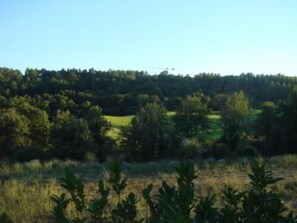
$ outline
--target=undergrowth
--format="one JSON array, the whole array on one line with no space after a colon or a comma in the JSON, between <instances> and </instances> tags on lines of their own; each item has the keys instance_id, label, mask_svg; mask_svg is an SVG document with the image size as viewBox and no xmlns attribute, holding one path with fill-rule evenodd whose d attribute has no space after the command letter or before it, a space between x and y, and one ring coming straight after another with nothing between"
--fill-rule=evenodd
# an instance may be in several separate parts
<instances>
[{"instance_id":1,"label":"undergrowth","mask_svg":"<svg viewBox=\"0 0 297 223\"><path fill-rule=\"evenodd\" d=\"M251 223L261 222L266 223L270 222L291 223L297 223L297 217L292 212L288 212L281 200L280 195L272 190L274 184L283 179L274 176L272 172L266 169L264 163L256 162L251 162L251 172L248 176L250 180L249 186L244 190L240 190L233 187L226 187L218 198L213 194L209 193L203 196L199 192L199 188L194 182L198 177L196 173L194 164L182 162L178 164L175 168L177 175L176 180L176 184L172 186L165 181L162 182L159 188L154 189L153 184L150 184L142 190L142 197L145 201L147 206L147 213L140 215L136 205L140 200L134 192L124 193L127 188L128 179L124 172L123 165L117 161L112 161L106 168L106 176L98 182L96 195L89 199L86 198L85 185L83 179L78 177L68 169L61 181L60 185L64 191L60 194L51 196L54 206L51 212L53 221L61 223L72 223L95 222L106 223L138 223L142 222L151 223L161 223L174 222L179 223L206 222L210 223L223 222L230 223L234 222ZM0 218L0 223L10 223L12 222L4 212ZM222 205L218 206L216 202L217 199L222 200ZM116 197L116 202L110 202L112 196ZM74 215L69 212L71 208L75 210Z\"/></svg>"}]
</instances>

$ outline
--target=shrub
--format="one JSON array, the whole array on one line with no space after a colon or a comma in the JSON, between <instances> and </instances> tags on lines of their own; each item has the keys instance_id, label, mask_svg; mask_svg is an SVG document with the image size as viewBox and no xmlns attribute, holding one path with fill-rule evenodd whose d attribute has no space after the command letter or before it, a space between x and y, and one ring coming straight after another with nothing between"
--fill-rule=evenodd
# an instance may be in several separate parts
<instances>
[{"instance_id":1,"label":"shrub","mask_svg":"<svg viewBox=\"0 0 297 223\"><path fill-rule=\"evenodd\" d=\"M177 154L180 159L194 159L198 157L204 152L203 147L196 138L192 138L190 139L186 139L182 140L181 145L180 143L180 147L178 150L178 154Z\"/></svg>"},{"instance_id":2,"label":"shrub","mask_svg":"<svg viewBox=\"0 0 297 223\"><path fill-rule=\"evenodd\" d=\"M59 195L52 196L52 199L55 204L52 214L54 215L56 221L65 223L69 222L107 222L122 223L129 222L134 223L141 222L136 220L137 211L136 208L137 200L135 195L132 191L127 196L122 199L121 196L127 185L127 177L124 175L121 163L117 161L114 161L109 164L107 171L108 175L106 180L109 184L111 188L107 187L101 179L98 184L98 197L93 199L87 204L83 181L81 178L77 178L71 171L67 170L63 179L61 185L67 192ZM111 208L108 199L111 192L114 192L118 198L118 203ZM71 218L66 210L71 204L74 205L76 212L76 218Z\"/></svg>"},{"instance_id":3,"label":"shrub","mask_svg":"<svg viewBox=\"0 0 297 223\"><path fill-rule=\"evenodd\" d=\"M13 223L11 219L5 214L7 213L2 213L0 216L0 223Z\"/></svg>"},{"instance_id":4,"label":"shrub","mask_svg":"<svg viewBox=\"0 0 297 223\"><path fill-rule=\"evenodd\" d=\"M16 150L13 154L11 158L12 160L20 162L26 162L32 160L37 160L35 159L42 160L48 160L52 158L52 157L49 151L44 151L44 150L40 148L35 146L30 146L32 147L21 148Z\"/></svg>"},{"instance_id":5,"label":"shrub","mask_svg":"<svg viewBox=\"0 0 297 223\"><path fill-rule=\"evenodd\" d=\"M151 195L153 188L152 184L149 185L141 192L149 208L149 215L144 219L137 220L137 213L136 204L138 200L133 192L121 200L121 195L127 184L127 179L123 173L121 164L118 162L112 162L108 168L108 176L107 181L112 188L105 187L103 180L98 183L100 197L95 199L88 205L85 202L85 196L83 190L83 184L81 179L75 177L74 174L68 171L62 181L62 186L68 191L68 195L64 193L59 196L54 196L53 199L56 205L53 212L58 222L83 222L87 221L108 222L141 222L141 221L158 223L167 222L180 222L184 223L191 222L253 222L297 222L297 218L291 213L284 217L285 209L280 199L279 195L267 189L268 185L273 184L283 179L281 178L275 178L271 171L267 171L264 164L252 163L252 173L248 175L251 181L251 188L242 192L232 188L228 188L223 191L222 200L225 202L221 208L215 207L215 197L211 194L205 197L201 197L197 196L194 181L197 177L193 163L181 163L176 167L177 177L177 186L170 186L164 180L156 195ZM80 217L84 209L88 210L88 215L71 220L67 215L66 209L70 202L74 203ZM106 208L109 202L108 199L111 190L114 191L118 198L118 202L109 212Z\"/></svg>"},{"instance_id":6,"label":"shrub","mask_svg":"<svg viewBox=\"0 0 297 223\"><path fill-rule=\"evenodd\" d=\"M257 149L255 147L251 146L246 146L246 147L238 149L236 152L236 155L240 157L257 157L259 155Z\"/></svg>"}]
</instances>

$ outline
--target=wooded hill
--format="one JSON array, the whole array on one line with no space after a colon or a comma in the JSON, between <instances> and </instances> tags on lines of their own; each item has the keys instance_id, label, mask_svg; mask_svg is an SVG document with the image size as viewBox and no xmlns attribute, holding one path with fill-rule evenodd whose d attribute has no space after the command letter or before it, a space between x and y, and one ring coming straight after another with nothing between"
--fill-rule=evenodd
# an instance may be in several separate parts
<instances>
[{"instance_id":1,"label":"wooded hill","mask_svg":"<svg viewBox=\"0 0 297 223\"><path fill-rule=\"evenodd\" d=\"M9 157L15 160L24 161L34 159L89 159L104 160L109 157L121 156L127 160L145 161L170 158L192 157L220 157L241 155L271 154L296 153L297 133L296 105L297 97L297 78L280 75L262 75L244 74L237 76L222 76L215 74L200 74L193 77L187 76L176 76L163 72L158 75L150 75L144 72L132 71L114 71L78 70L74 69L57 71L27 69L23 75L20 71L0 67L0 159ZM107 134L111 127L104 115L135 115L129 125L120 129L119 140L111 137ZM211 111L217 111L221 118L218 128L223 131L220 139L210 140L205 136L211 129L208 117ZM262 112L251 122L250 115L253 108L261 108ZM168 110L175 114L170 118L166 115Z\"/></svg>"},{"instance_id":2,"label":"wooded hill","mask_svg":"<svg viewBox=\"0 0 297 223\"><path fill-rule=\"evenodd\" d=\"M156 75L150 75L143 71L118 71L114 70L106 71L97 71L93 69L85 70L74 69L55 71L32 69L27 69L24 74L17 70L5 68L0 68L0 106L7 98L18 96L25 96L29 98L35 106L39 107L49 112L59 109L67 109L72 113L77 113L87 103L94 105L99 105L103 110L103 114L120 115L135 114L139 105L143 100L147 100L149 96L158 96L168 110L176 110L180 99L197 92L201 92L205 95L209 96L213 99L211 105L212 109L217 110L220 99L216 100L218 95L243 90L253 107L259 107L264 101L271 101L275 102L288 97L293 88L297 85L297 77L290 77L282 75L256 75L249 73L236 76L220 76L219 74L205 73L198 74L192 77L191 76L171 75L166 72ZM153 97L149 100L158 100Z\"/></svg>"}]
</instances>

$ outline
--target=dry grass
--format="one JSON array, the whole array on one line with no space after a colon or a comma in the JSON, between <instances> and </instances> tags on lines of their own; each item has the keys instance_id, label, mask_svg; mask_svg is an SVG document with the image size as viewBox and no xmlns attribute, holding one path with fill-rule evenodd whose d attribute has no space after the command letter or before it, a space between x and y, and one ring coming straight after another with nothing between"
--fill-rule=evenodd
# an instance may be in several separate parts
<instances>
[{"instance_id":1,"label":"dry grass","mask_svg":"<svg viewBox=\"0 0 297 223\"><path fill-rule=\"evenodd\" d=\"M50 222L50 213L53 204L50 199L51 195L58 194L62 191L59 185L59 179L63 174L65 168L70 168L78 175L84 178L86 189L89 199L96 194L97 181L104 176L103 172L104 164L92 163L81 163L70 161L63 162L59 161L51 161L43 164L37 161L30 161L32 162L21 164L18 163L10 165L5 163L0 164L0 177L1 181L0 194L0 212L6 212L16 222ZM228 161L224 160L218 161L196 161L197 175L200 177L196 180L197 192L202 195L209 193L214 193L219 195L224 187L230 186L239 189L246 189L249 180L246 175L250 170L249 161L245 159L234 161ZM162 181L175 185L175 178L174 167L177 163L173 161L162 161L142 164L124 164L126 172L129 177L129 183L126 192L132 191L136 193L139 200L138 207L142 216L147 215L147 208L144 201L141 197L141 190L150 183L153 183L155 191L160 186ZM270 169L278 176L286 178L272 188L280 193L287 207L293 210L297 209L297 168L297 155L286 155L288 156L276 157L265 160L269 169ZM218 204L222 201L218 200Z\"/></svg>"}]
</instances>

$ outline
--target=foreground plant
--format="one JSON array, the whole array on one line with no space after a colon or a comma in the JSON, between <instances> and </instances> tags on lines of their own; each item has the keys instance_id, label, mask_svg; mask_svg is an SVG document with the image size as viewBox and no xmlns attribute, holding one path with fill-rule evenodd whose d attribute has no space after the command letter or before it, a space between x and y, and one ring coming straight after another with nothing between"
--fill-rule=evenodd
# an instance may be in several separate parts
<instances>
[{"instance_id":1,"label":"foreground plant","mask_svg":"<svg viewBox=\"0 0 297 223\"><path fill-rule=\"evenodd\" d=\"M108 175L106 180L112 189L111 189L105 185L104 181L100 180L98 184L98 197L91 200L89 204L86 204L83 182L81 178L77 178L73 173L67 170L64 178L61 179L61 185L67 192L60 195L51 197L55 205L52 213L56 221L60 223L71 223L96 222L101 223L105 222L122 223L130 222L133 223L139 223L136 219L137 212L136 207L138 200L133 192L129 193L125 198L121 199L121 197L127 185L127 179L123 173L121 162L114 161L109 164L107 171ZM109 202L109 195L112 190L115 192L118 197L118 203L112 206ZM74 206L76 211L76 217L71 218L66 210L71 202Z\"/></svg>"},{"instance_id":2,"label":"foreground plant","mask_svg":"<svg viewBox=\"0 0 297 223\"><path fill-rule=\"evenodd\" d=\"M0 223L13 223L11 219L8 217L6 213L2 213L0 216Z\"/></svg>"},{"instance_id":3,"label":"foreground plant","mask_svg":"<svg viewBox=\"0 0 297 223\"><path fill-rule=\"evenodd\" d=\"M127 185L127 178L123 172L123 168L120 162L114 161L108 165L106 181L108 185L101 179L98 183L97 197L96 197L87 202L84 190L84 184L82 179L75 176L71 171L67 170L64 177L61 180L61 185L65 190L65 192L51 197L55 205L52 212L55 222L62 223L130 223L212 223L297 223L297 217L292 212L285 214L287 210L284 206L278 194L270 190L268 186L274 184L283 179L274 177L271 171L265 170L265 165L254 161L251 165L252 169L252 173L247 175L250 179L250 188L245 191L239 191L233 188L227 188L222 191L222 197L223 203L220 207L216 207L215 195L210 194L204 197L198 195L194 182L197 177L194 164L181 162L175 169L178 175L176 186L170 186L164 181L155 194L152 194L153 186L151 183L141 192L147 204L149 210L145 218L139 219L138 212L136 207L138 200L133 192L122 198L125 189ZM0 223L13 223L4 212L0 217ZM110 197L113 192L118 198L116 203L110 203ZM70 206L75 208L75 216L70 217L69 212Z\"/></svg>"},{"instance_id":4,"label":"foreground plant","mask_svg":"<svg viewBox=\"0 0 297 223\"><path fill-rule=\"evenodd\" d=\"M142 192L151 212L151 216L147 218L147 222L156 222L160 223L171 222L181 222L185 223L195 222L214 223L218 222L227 223L239 222L246 223L289 223L297 223L297 217L294 217L292 212L285 216L284 213L287 210L281 201L280 196L276 193L267 189L268 186L282 180L282 178L275 178L271 171L267 171L264 164L253 162L251 165L252 169L252 173L248 175L251 181L251 189L241 192L232 188L223 189L222 196L224 203L221 208L215 207L215 196L210 194L205 197L197 197L195 194L195 188L193 182L197 177L195 174L194 165L187 163L181 163L175 168L178 174L177 181L177 187L171 187L165 182L163 182L156 195L152 196L151 192L153 188L151 184L146 188Z\"/></svg>"}]
</instances>

